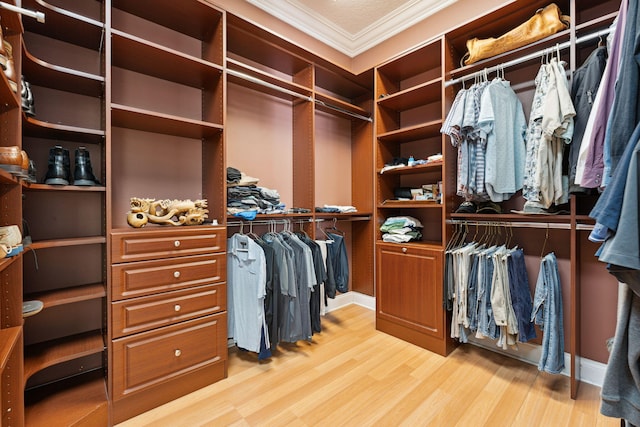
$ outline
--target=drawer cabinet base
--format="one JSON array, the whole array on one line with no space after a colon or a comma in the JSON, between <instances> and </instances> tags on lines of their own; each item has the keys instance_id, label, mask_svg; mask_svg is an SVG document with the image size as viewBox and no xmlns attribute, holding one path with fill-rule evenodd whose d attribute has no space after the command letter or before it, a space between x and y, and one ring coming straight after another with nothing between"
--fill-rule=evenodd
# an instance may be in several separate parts
<instances>
[{"instance_id":1,"label":"drawer cabinet base","mask_svg":"<svg viewBox=\"0 0 640 427\"><path fill-rule=\"evenodd\" d=\"M113 424L117 424L135 416L159 406L218 381L227 377L227 360L221 360L167 382L145 389L144 393L137 393L112 402L112 406Z\"/></svg>"}]
</instances>

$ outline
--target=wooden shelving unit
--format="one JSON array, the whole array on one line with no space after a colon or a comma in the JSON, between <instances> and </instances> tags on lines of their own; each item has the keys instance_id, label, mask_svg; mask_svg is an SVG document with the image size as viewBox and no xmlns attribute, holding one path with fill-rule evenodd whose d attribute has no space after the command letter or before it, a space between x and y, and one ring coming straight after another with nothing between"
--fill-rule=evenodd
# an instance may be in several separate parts
<instances>
[{"instance_id":1,"label":"wooden shelving unit","mask_svg":"<svg viewBox=\"0 0 640 427\"><path fill-rule=\"evenodd\" d=\"M580 337L582 318L580 313L581 293L589 291L585 283L597 282L600 288L604 282L616 282L603 271L597 280L592 277L587 281L581 281L581 271L588 266L597 247L588 242L583 232L591 229L593 222L587 215L595 202L595 196L571 196L568 213L563 215L532 215L512 213L522 208L524 201L519 194L502 204L502 214L466 214L454 213L461 200L456 196L453 188L447 187L446 217L449 222L457 224L465 223L488 227L492 223L502 224L516 243L520 241L524 249L538 254L540 246L547 251L556 251L561 259L568 267L560 273L568 279L563 284L563 302L565 313L565 351L570 354L571 362L567 368L571 379L571 397L576 398L578 387L579 358L584 355ZM450 31L445 36L445 79L450 80L472 75L487 68L510 62L515 64L504 71L513 88L532 85L541 60L537 53L552 49L559 44L568 44L569 48L561 51L562 58L567 64L567 71L572 72L584 62L597 43L597 39L590 45L582 46L577 43L579 37L607 29L614 19L620 6L620 1L587 1L566 0L556 3L562 11L572 16L572 27L529 45L462 67L460 62L466 51L466 40L473 37L485 38L502 34L525 20L539 8L546 6L549 2L537 1L525 5L521 2L515 2ZM444 104L450 105L457 90L462 87L459 83L446 89ZM456 169L456 155L446 157L447 167L453 174ZM548 230L555 230L559 244L554 245L554 238L547 244ZM516 93L524 99L530 99L525 89ZM446 232L448 236L453 234L453 227ZM449 179L455 182L455 174ZM538 233L532 241L532 233ZM521 60L530 57L534 59Z\"/></svg>"}]
</instances>

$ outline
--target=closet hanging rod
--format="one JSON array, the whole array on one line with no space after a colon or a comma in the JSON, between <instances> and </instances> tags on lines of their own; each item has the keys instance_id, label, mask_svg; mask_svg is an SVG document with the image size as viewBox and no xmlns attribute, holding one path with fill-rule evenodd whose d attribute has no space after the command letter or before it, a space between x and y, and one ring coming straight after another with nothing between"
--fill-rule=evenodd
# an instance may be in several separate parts
<instances>
[{"instance_id":1,"label":"closet hanging rod","mask_svg":"<svg viewBox=\"0 0 640 427\"><path fill-rule=\"evenodd\" d=\"M0 8L4 9L24 15L30 17L35 18L38 22L43 23L45 22L45 14L41 12L29 10L27 9L10 4L4 2L0 2Z\"/></svg>"},{"instance_id":2,"label":"closet hanging rod","mask_svg":"<svg viewBox=\"0 0 640 427\"><path fill-rule=\"evenodd\" d=\"M448 219L445 223L455 225L457 224L475 226L505 226L513 228L525 228L558 229L568 230L571 228L570 224L562 223L527 222L509 221L480 221L466 220Z\"/></svg>"},{"instance_id":3,"label":"closet hanging rod","mask_svg":"<svg viewBox=\"0 0 640 427\"><path fill-rule=\"evenodd\" d=\"M356 118L370 122L374 121L369 117L355 113L354 113L343 108L328 104L323 101L316 99L315 98L315 102L325 107L351 116Z\"/></svg>"},{"instance_id":4,"label":"closet hanging rod","mask_svg":"<svg viewBox=\"0 0 640 427\"><path fill-rule=\"evenodd\" d=\"M506 68L535 59L555 50L563 50L571 46L571 42L567 41L552 47L523 56L510 61L487 68L477 71L462 77L446 81L444 86L447 87L459 83L497 71L497 70ZM599 38L610 33L611 29L606 29L583 36L576 39L576 45Z\"/></svg>"},{"instance_id":5,"label":"closet hanging rod","mask_svg":"<svg viewBox=\"0 0 640 427\"><path fill-rule=\"evenodd\" d=\"M229 226L257 225L284 225L292 223L300 223L311 222L311 219L297 219L293 218L289 219L285 219L280 218L280 219L255 220L239 221L227 221L226 225Z\"/></svg>"},{"instance_id":6,"label":"closet hanging rod","mask_svg":"<svg viewBox=\"0 0 640 427\"><path fill-rule=\"evenodd\" d=\"M310 97L287 89L265 81L260 79L241 72L230 69L227 69L227 74L229 74L243 79L269 88L292 96L306 100L311 102L314 100Z\"/></svg>"}]
</instances>

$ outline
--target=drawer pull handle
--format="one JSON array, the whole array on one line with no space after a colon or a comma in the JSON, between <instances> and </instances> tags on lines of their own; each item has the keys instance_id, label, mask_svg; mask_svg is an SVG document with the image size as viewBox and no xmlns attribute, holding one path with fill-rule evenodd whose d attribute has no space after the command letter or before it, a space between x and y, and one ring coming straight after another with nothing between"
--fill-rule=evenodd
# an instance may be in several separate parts
<instances>
[{"instance_id":1,"label":"drawer pull handle","mask_svg":"<svg viewBox=\"0 0 640 427\"><path fill-rule=\"evenodd\" d=\"M173 274L174 278L179 278L181 274L179 271L175 271Z\"/></svg>"},{"instance_id":2,"label":"drawer pull handle","mask_svg":"<svg viewBox=\"0 0 640 427\"><path fill-rule=\"evenodd\" d=\"M177 303L174 307L174 309L177 313L178 312L181 310L181 306L178 304Z\"/></svg>"},{"instance_id":3,"label":"drawer pull handle","mask_svg":"<svg viewBox=\"0 0 640 427\"><path fill-rule=\"evenodd\" d=\"M174 352L175 357L177 357L181 356L181 351L180 349L176 349Z\"/></svg>"},{"instance_id":4,"label":"drawer pull handle","mask_svg":"<svg viewBox=\"0 0 640 427\"><path fill-rule=\"evenodd\" d=\"M406 253L407 252L407 248L405 247L403 247L402 250L403 253Z\"/></svg>"},{"instance_id":5,"label":"drawer pull handle","mask_svg":"<svg viewBox=\"0 0 640 427\"><path fill-rule=\"evenodd\" d=\"M174 241L174 245L176 248L180 246L180 244L181 244L179 240L175 240L177 241Z\"/></svg>"}]
</instances>

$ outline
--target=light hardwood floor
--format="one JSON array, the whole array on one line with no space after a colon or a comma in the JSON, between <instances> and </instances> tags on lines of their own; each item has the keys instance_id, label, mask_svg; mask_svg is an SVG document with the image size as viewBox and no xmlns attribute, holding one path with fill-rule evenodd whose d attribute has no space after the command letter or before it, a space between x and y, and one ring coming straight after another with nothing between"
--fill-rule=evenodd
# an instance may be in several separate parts
<instances>
[{"instance_id":1,"label":"light hardwood floor","mask_svg":"<svg viewBox=\"0 0 640 427\"><path fill-rule=\"evenodd\" d=\"M539 373L536 367L472 345L461 346L445 358L375 330L375 312L356 305L351 305L330 313L322 319L323 332L314 336L313 341L285 345L268 361L258 362L255 354L230 350L228 378L122 423L117 427L150 426L159 427L198 426L493 426L620 426L619 420L599 415L599 388L581 383L577 400L570 400L568 377Z\"/></svg>"}]
</instances>

